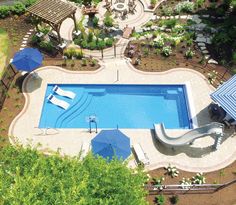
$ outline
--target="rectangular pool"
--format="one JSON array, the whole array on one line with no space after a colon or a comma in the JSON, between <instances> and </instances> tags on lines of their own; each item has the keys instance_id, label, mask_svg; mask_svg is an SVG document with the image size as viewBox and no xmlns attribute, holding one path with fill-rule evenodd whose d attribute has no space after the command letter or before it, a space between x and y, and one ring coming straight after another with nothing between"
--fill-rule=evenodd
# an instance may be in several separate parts
<instances>
[{"instance_id":1,"label":"rectangular pool","mask_svg":"<svg viewBox=\"0 0 236 205\"><path fill-rule=\"evenodd\" d=\"M103 84L99 85L89 84L57 84L61 89L74 92L76 95L74 99L61 96L53 92L53 88L56 84L48 84L44 100L39 126L41 128L89 128L89 116L95 116L97 122L98 128L130 128L149 129L153 127L153 123L158 123L163 122L166 128L172 129L179 128L187 129L192 128L192 121L190 117L187 95L185 85L117 85ZM69 103L69 107L65 110L48 101L47 98L51 93L57 98Z\"/></svg>"}]
</instances>

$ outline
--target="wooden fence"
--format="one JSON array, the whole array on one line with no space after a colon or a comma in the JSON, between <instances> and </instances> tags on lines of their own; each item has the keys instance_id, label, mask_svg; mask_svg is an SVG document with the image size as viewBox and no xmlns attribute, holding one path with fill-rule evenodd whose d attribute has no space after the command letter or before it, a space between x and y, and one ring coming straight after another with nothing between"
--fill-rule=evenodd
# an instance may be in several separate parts
<instances>
[{"instance_id":1,"label":"wooden fence","mask_svg":"<svg viewBox=\"0 0 236 205\"><path fill-rule=\"evenodd\" d=\"M10 87L16 73L15 69L11 66L9 64L9 66L5 68L1 77L0 84L0 110L1 110L7 94L8 90Z\"/></svg>"}]
</instances>

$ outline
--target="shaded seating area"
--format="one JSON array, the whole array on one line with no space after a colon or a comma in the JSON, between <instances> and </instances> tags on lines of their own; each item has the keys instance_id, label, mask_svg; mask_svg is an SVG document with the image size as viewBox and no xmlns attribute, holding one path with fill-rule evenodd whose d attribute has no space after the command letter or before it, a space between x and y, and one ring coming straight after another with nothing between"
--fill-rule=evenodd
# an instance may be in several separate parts
<instances>
[{"instance_id":1,"label":"shaded seating area","mask_svg":"<svg viewBox=\"0 0 236 205\"><path fill-rule=\"evenodd\" d=\"M76 11L77 8L69 3L59 0L40 0L28 8L27 9L27 10L32 16L38 24L36 26L37 31L39 31L38 25L42 22L43 22L51 26L54 31L56 32L59 44L60 42L59 47L61 46L63 49L63 41L60 34L60 30L62 22L66 19L69 18L73 19L74 24L75 28L75 31L78 32L75 15Z\"/></svg>"},{"instance_id":2,"label":"shaded seating area","mask_svg":"<svg viewBox=\"0 0 236 205\"><path fill-rule=\"evenodd\" d=\"M235 121L236 119L236 75L235 75L227 81L225 82L217 88L217 90L210 95L212 99L216 104L211 104L208 109L211 117L215 117L214 116L218 117L217 121L223 122L228 126L232 125L236 125ZM225 112L225 116L223 116L224 114Z\"/></svg>"}]
</instances>

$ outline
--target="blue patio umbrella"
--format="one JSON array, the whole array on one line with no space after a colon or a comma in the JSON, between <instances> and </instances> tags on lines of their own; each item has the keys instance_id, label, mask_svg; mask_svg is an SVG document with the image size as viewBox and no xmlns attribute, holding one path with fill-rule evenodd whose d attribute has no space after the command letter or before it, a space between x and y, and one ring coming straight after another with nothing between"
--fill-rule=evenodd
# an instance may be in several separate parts
<instances>
[{"instance_id":1,"label":"blue patio umbrella","mask_svg":"<svg viewBox=\"0 0 236 205\"><path fill-rule=\"evenodd\" d=\"M114 130L102 130L92 141L92 152L105 158L110 160L115 156L119 159L125 159L131 154L130 143L130 139L124 134L120 131L116 129Z\"/></svg>"},{"instance_id":2,"label":"blue patio umbrella","mask_svg":"<svg viewBox=\"0 0 236 205\"><path fill-rule=\"evenodd\" d=\"M33 71L34 70L40 66L42 65L43 58L42 54L37 50L39 49L29 48L24 48L24 49L16 53L13 58L12 63L18 71L19 70L29 72Z\"/></svg>"},{"instance_id":3,"label":"blue patio umbrella","mask_svg":"<svg viewBox=\"0 0 236 205\"><path fill-rule=\"evenodd\" d=\"M230 116L236 120L236 75L235 75L229 79L229 80L225 82L220 86L218 87L216 91L211 94L211 98L221 106Z\"/></svg>"}]
</instances>

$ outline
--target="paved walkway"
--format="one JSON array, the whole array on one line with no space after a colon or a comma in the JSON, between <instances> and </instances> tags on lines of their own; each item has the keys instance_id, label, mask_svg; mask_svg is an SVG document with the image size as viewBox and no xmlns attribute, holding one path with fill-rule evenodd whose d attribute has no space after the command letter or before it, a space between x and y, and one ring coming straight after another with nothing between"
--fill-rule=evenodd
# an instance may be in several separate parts
<instances>
[{"instance_id":1,"label":"paved walkway","mask_svg":"<svg viewBox=\"0 0 236 205\"><path fill-rule=\"evenodd\" d=\"M47 135L43 135L41 131L37 127L40 119L42 106L46 88L48 83L67 83L102 84L102 83L111 84L181 84L185 82L189 82L190 88L189 95L193 95L191 104L195 111L195 116L197 116L198 124L202 125L209 122L208 114L206 110L207 105L211 102L209 95L213 90L204 77L195 71L188 69L174 69L170 71L161 73L147 73L135 70L125 59L109 59L102 62L102 66L100 70L93 72L77 72L67 71L57 67L45 67L37 70L40 79L35 79L30 75L24 82L23 89L26 99L26 103L24 109L13 121L9 130L9 136L15 136L19 142L25 144L30 143L34 146L41 144L41 150L56 150L60 149L63 154L74 156L78 154L83 143L88 142L97 134L95 133L90 134L87 129L59 129L59 134L54 130L48 130ZM190 171L211 171L222 168L234 161L236 157L235 149L236 145L236 136L232 137L227 136L218 150L213 152L210 148L214 140L210 137L208 137L197 140L191 148L187 146L183 149L176 151L166 149L159 143L154 140L151 130L147 129L120 129L131 138L131 144L140 143L150 159L150 165L145 168L149 169L153 169L171 164L175 165L179 168ZM186 132L186 130L167 130L169 134L176 136L181 133ZM130 162L130 167L135 164L133 158ZM117 77L117 69L119 73L119 77Z\"/></svg>"}]
</instances>

